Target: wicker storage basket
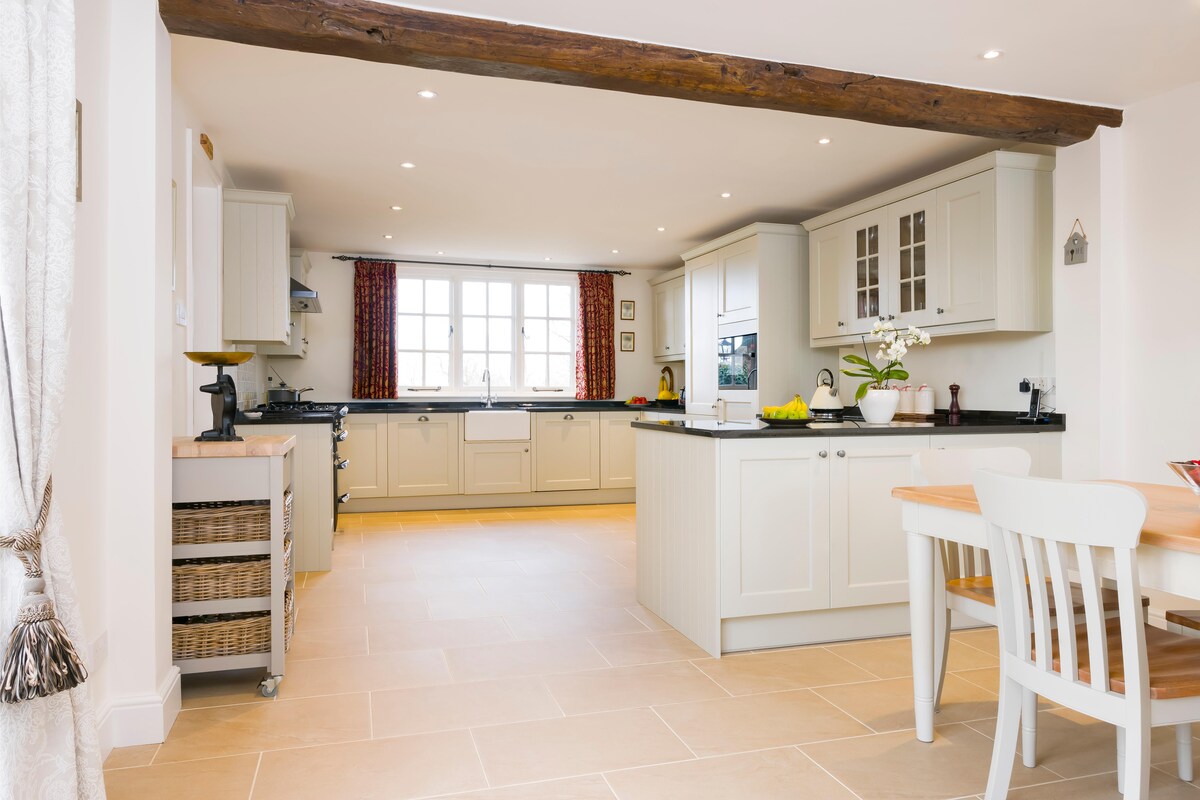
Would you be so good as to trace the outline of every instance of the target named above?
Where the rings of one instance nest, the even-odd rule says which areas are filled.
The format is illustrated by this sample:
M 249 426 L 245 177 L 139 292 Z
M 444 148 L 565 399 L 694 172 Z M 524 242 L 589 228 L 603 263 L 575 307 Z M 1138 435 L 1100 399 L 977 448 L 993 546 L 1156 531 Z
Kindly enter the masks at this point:
M 293 588 L 285 591 L 284 606 L 284 646 L 285 652 L 289 650 L 293 635 L 295 630 L 296 614 L 296 608 Z
M 189 503 L 175 505 L 172 518 L 173 541 L 175 545 L 182 545 L 261 541 L 270 540 L 270 505 L 263 500 L 250 503 L 229 502 Z M 290 517 L 290 502 L 285 497 L 285 517 Z
M 290 537 L 284 542 L 283 555 L 283 580 L 285 584 L 292 579 L 294 575 L 293 548 L 293 541 Z
M 269 612 L 250 612 L 245 613 L 176 618 L 172 625 L 172 643 L 174 660 L 180 660 L 242 655 L 268 652 L 270 648 L 271 629 Z
M 285 490 L 283 504 L 283 535 L 286 537 L 292 533 L 293 523 L 293 495 L 291 490 Z
M 203 601 L 225 599 L 237 599 L 267 596 L 271 593 L 271 573 L 269 556 L 245 556 L 186 560 L 174 562 L 172 569 L 172 602 Z

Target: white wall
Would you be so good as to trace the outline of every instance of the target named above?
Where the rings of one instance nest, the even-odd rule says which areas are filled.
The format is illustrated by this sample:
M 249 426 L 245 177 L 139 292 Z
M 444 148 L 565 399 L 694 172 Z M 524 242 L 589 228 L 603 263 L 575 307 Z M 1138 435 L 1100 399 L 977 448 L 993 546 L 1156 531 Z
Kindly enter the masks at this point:
M 75 580 L 88 642 L 79 642 L 90 674 L 88 684 L 99 717 L 110 705 L 109 609 L 107 564 L 109 531 L 107 517 L 111 490 L 107 458 L 109 452 L 111 401 L 106 388 L 110 380 L 108 350 L 109 306 L 105 299 L 112 269 L 108 257 L 108 197 L 110 174 L 108 157 L 109 37 L 110 0 L 77 0 L 76 92 L 83 108 L 83 199 L 76 209 L 76 269 L 67 385 L 55 467 L 55 499 L 63 513 L 65 533 L 70 544 Z M 84 35 L 84 31 L 100 31 L 101 35 Z
M 307 285 L 318 292 L 323 310 L 321 314 L 310 314 L 307 321 L 307 334 L 310 341 L 307 359 L 271 358 L 266 361 L 290 385 L 302 388 L 312 386 L 315 390 L 304 397 L 316 401 L 345 401 L 351 399 L 353 344 L 353 263 L 332 260 L 334 254 L 309 252 L 312 269 L 307 279 Z M 625 399 L 636 394 L 650 396 L 657 391 L 657 382 L 661 366 L 654 363 L 652 354 L 653 314 L 651 288 L 647 282 L 654 272 L 635 269 L 632 275 L 614 277 L 614 297 L 618 310 L 620 300 L 635 300 L 635 321 L 615 320 L 614 335 L 618 339 L 621 331 L 635 332 L 635 351 L 622 353 L 615 341 L 617 371 L 616 398 Z
M 1022 378 L 1055 378 L 1054 334 L 994 333 L 938 337 L 934 329 L 930 346 L 912 349 L 904 359 L 904 366 L 910 373 L 909 383 L 915 386 L 926 384 L 935 389 L 935 406 L 943 410 L 950 404 L 949 385 L 956 383 L 960 386 L 959 401 L 963 410 L 1025 411 L 1029 407 L 1030 395 L 1019 393 L 1018 385 Z M 838 375 L 846 403 L 852 405 L 854 393 L 862 379 Z M 856 348 L 839 348 L 839 358 L 847 353 L 864 354 L 860 345 Z M 1050 397 L 1043 407 L 1056 407 L 1056 398 Z M 868 350 L 873 355 L 877 347 L 868 342 Z

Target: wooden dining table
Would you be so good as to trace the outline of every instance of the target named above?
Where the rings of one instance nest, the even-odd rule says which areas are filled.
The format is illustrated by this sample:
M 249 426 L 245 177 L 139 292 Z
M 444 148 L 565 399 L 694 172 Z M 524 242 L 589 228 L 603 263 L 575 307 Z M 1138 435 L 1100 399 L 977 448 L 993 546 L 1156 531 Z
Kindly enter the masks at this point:
M 986 529 L 972 485 L 898 487 L 891 494 L 902 502 L 902 525 L 907 541 L 914 704 L 917 739 L 926 742 L 933 742 L 935 705 L 934 644 L 935 614 L 946 615 L 945 583 L 935 578 L 942 573 L 935 568 L 936 539 L 986 548 Z M 1200 609 L 1200 498 L 1186 487 L 1110 481 L 1138 489 L 1148 501 L 1148 511 L 1137 552 L 1141 585 L 1195 600 Z M 1101 564 L 1101 571 L 1111 578 L 1113 564 Z

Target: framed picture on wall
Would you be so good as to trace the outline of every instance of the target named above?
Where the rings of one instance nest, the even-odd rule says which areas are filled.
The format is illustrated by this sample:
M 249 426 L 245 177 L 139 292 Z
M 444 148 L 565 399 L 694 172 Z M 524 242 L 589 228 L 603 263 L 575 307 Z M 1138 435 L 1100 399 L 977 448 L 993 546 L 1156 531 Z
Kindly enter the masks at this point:
M 620 332 L 620 351 L 625 352 L 633 352 L 635 349 L 635 334 L 632 332 Z
M 629 300 L 622 300 L 620 303 L 620 319 L 624 321 L 631 321 L 635 319 L 635 301 Z

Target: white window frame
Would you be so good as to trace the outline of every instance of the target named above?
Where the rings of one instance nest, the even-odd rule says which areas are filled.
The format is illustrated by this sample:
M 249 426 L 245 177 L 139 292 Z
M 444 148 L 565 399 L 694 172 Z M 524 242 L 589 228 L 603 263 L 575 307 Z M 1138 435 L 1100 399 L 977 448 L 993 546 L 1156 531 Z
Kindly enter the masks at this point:
M 576 387 L 573 365 L 569 372 L 570 383 L 562 387 L 530 386 L 525 383 L 524 284 L 565 285 L 571 289 L 571 328 L 575 335 L 568 356 L 572 365 L 575 361 L 579 320 L 578 309 L 578 277 L 573 273 L 551 272 L 547 270 L 505 270 L 501 268 L 483 268 L 432 266 L 427 268 L 401 266 L 397 271 L 397 280 L 405 279 L 446 280 L 450 282 L 450 315 L 451 325 L 450 368 L 451 384 L 437 389 L 398 384 L 399 398 L 416 397 L 474 396 L 481 393 L 483 387 L 462 384 L 463 364 L 462 332 L 463 328 L 462 287 L 466 281 L 507 282 L 513 285 L 513 387 L 493 387 L 493 393 L 508 397 L 574 398 Z

